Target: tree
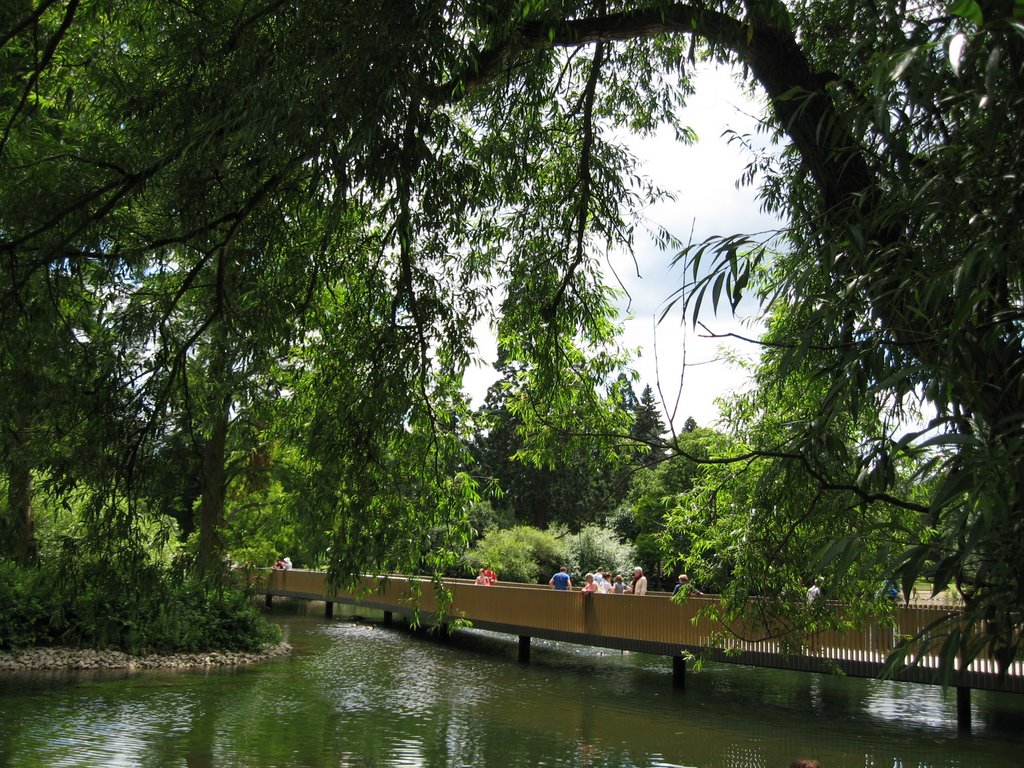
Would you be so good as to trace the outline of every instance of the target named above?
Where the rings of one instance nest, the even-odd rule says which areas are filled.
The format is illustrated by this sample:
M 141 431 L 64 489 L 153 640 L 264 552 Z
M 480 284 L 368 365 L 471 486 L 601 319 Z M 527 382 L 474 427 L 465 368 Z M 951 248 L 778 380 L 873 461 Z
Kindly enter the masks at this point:
M 493 503 L 498 509 L 508 512 L 516 520 L 543 529 L 553 525 L 563 525 L 577 531 L 581 526 L 604 518 L 622 499 L 628 487 L 627 456 L 622 455 L 627 441 L 618 439 L 618 450 L 602 450 L 597 440 L 564 440 L 563 444 L 548 446 L 546 461 L 534 461 L 528 448 L 527 419 L 536 418 L 537 414 L 516 411 L 515 403 L 530 400 L 529 390 L 524 388 L 514 366 L 503 365 L 503 378 L 491 386 L 478 418 L 481 432 L 475 435 L 471 447 L 474 457 L 474 472 L 501 491 Z M 597 433 L 599 427 L 589 429 L 580 419 L 574 427 L 575 432 Z M 632 414 L 619 407 L 611 415 L 626 418 Z M 613 403 L 622 382 L 621 377 L 611 393 Z
M 513 417 L 507 407 L 508 387 L 513 384 L 513 368 L 504 365 L 505 375 L 489 388 L 480 416 L 483 433 L 475 435 L 471 447 L 474 457 L 475 471 L 483 478 L 491 478 L 500 490 L 500 497 L 493 501 L 499 508 L 511 513 L 514 520 L 543 529 L 559 518 L 554 508 L 550 485 L 555 471 L 531 466 L 513 458 L 522 449 L 522 440 L 519 434 L 521 422 Z
M 604 568 L 613 575 L 623 575 L 627 578 L 637 564 L 637 554 L 633 545 L 619 541 L 612 530 L 604 526 L 591 524 L 581 527 L 579 531 L 564 536 L 565 558 L 560 565 L 568 565 L 568 572 L 576 581 L 577 586 L 584 586 L 584 575 L 596 568 Z
M 627 429 L 603 394 L 621 367 L 611 292 L 601 285 L 600 255 L 630 249 L 644 207 L 660 194 L 638 178 L 622 135 L 666 124 L 691 139 L 677 117 L 697 58 L 733 63 L 768 96 L 767 126 L 787 143 L 780 159 L 755 158 L 750 176 L 762 178 L 765 204 L 790 217 L 783 256 L 763 298 L 771 309 L 785 305 L 795 320 L 774 371 L 785 378 L 811 349 L 826 348 L 816 375 L 829 384 L 816 415 L 787 436 L 796 467 L 811 446 L 847 451 L 844 411 L 883 413 L 886 428 L 857 449 L 872 467 L 893 466 L 915 448 L 942 448 L 926 470 L 935 490 L 925 502 L 898 498 L 903 487 L 885 470 L 856 477 L 849 491 L 865 503 L 918 510 L 942 535 L 918 542 L 897 561 L 906 582 L 927 573 L 937 590 L 953 582 L 967 598 L 967 630 L 947 636 L 967 660 L 986 648 L 1004 661 L 1017 657 L 1024 597 L 1024 541 L 1018 529 L 1024 492 L 1022 418 L 1020 226 L 1022 11 L 1008 0 L 883 5 L 821 0 L 615 3 L 423 1 L 397 16 L 388 2 L 339 5 L 325 0 L 191 5 L 84 0 L 31 4 L 23 0 L 0 15 L 0 245 L 8 304 L 20 308 L 36 277 L 68 264 L 104 291 L 106 312 L 123 316 L 125 299 L 158 264 L 174 265 L 179 280 L 158 297 L 172 313 L 202 274 L 224 274 L 239 243 L 266 231 L 259 218 L 287 209 L 271 238 L 316 255 L 310 294 L 345 285 L 343 341 L 294 305 L 311 362 L 302 374 L 308 457 L 319 520 L 336 531 L 332 562 L 340 572 L 394 561 L 374 541 L 411 555 L 436 525 L 460 531 L 464 487 L 450 479 L 469 414 L 457 390 L 473 351 L 472 326 L 494 307 L 500 343 L 528 380 L 530 400 L 511 403 L 528 436 L 524 448 L 539 464 L 597 434 L 613 452 Z M 220 305 L 204 316 L 190 316 L 192 333 L 165 335 L 162 321 L 150 326 L 149 345 L 118 350 L 153 365 L 120 368 L 137 409 L 119 421 L 142 432 L 109 435 L 108 453 L 138 457 L 163 420 L 192 345 L 212 334 Z M 696 313 L 704 300 L 735 305 L 765 264 L 768 251 L 741 234 L 697 244 L 682 255 L 692 277 L 679 294 Z M 935 413 L 929 431 L 904 437 L 895 427 L 915 396 Z M 254 271 L 270 268 L 279 254 L 271 248 L 252 260 Z M 291 214 L 304 205 L 316 214 L 317 226 Z M 256 339 L 267 350 L 278 341 L 275 329 Z M 401 518 L 394 538 L 383 524 Z
M 954 4 L 950 16 L 931 6 L 877 13 L 863 6 L 794 5 L 792 17 L 776 16 L 772 26 L 791 45 L 804 29 L 803 51 L 787 72 L 766 70 L 755 52 L 749 64 L 772 98 L 779 126 L 792 141 L 791 150 L 768 176 L 767 202 L 790 212 L 789 252 L 778 260 L 764 289 L 771 306 L 793 313 L 786 335 L 773 339 L 780 352 L 769 365 L 776 375 L 826 383 L 811 414 L 801 410 L 788 439 L 775 447 L 805 468 L 826 495 L 846 488 L 900 540 L 905 510 L 913 510 L 940 535 L 917 539 L 888 565 L 899 569 L 907 592 L 918 576 L 928 575 L 937 591 L 953 583 L 966 600 L 966 625 L 928 630 L 946 658 L 970 659 L 985 650 L 1005 663 L 1019 651 L 1020 586 L 1018 525 L 1021 494 L 1017 471 L 1021 406 L 1019 297 L 1020 271 L 1006 253 L 1021 237 L 1006 204 L 1017 193 L 1002 184 L 1019 172 L 1019 142 L 1021 42 L 1011 7 L 1000 3 Z M 757 259 L 735 258 L 737 242 L 716 241 L 727 267 L 708 280 L 740 287 Z M 865 433 L 854 451 L 840 436 L 851 418 L 862 429 L 867 412 L 882 415 L 880 429 Z M 919 398 L 934 415 L 927 427 L 908 434 L 904 425 Z M 897 467 L 914 460 L 927 498 L 911 492 Z M 849 46 L 825 45 L 841 29 L 851 41 Z M 853 556 L 860 538 L 845 539 L 844 559 Z M 779 75 L 799 88 L 782 97 Z M 808 357 L 814 373 L 804 379 Z M 868 47 L 880 53 L 860 59 Z M 846 457 L 846 464 L 822 465 Z
M 672 456 L 656 464 L 640 468 L 635 475 L 628 496 L 613 520 L 614 527 L 622 539 L 635 542 L 639 562 L 651 580 L 663 580 L 672 564 L 688 554 L 696 541 L 706 541 L 705 532 L 698 526 L 686 529 L 676 524 L 674 512 L 682 499 L 692 494 L 700 476 L 702 463 L 730 452 L 730 440 L 709 428 L 681 434 L 674 442 Z M 701 573 L 701 584 L 711 588 L 715 586 L 706 573 Z
M 647 464 L 655 464 L 664 459 L 667 454 L 665 443 L 666 426 L 661 417 L 657 403 L 650 385 L 646 385 L 634 412 L 634 420 L 630 434 L 639 444 L 648 448 L 640 463 Z
M 665 541 L 689 541 L 689 548 L 673 547 L 684 570 L 696 575 L 698 582 L 722 595 L 725 617 L 764 635 L 774 635 L 798 646 L 807 629 L 855 625 L 862 617 L 884 615 L 892 608 L 880 593 L 901 553 L 910 545 L 927 540 L 929 535 L 919 510 L 928 490 L 910 481 L 917 466 L 906 460 L 894 465 L 869 451 L 881 431 L 878 409 L 864 407 L 854 416 L 851 399 L 856 393 L 844 393 L 827 428 L 809 428 L 836 393 L 834 383 L 818 375 L 840 351 L 813 343 L 798 367 L 789 358 L 789 339 L 802 330 L 799 315 L 778 307 L 762 340 L 766 346 L 754 376 L 757 387 L 726 402 L 724 413 L 735 432 L 699 456 L 692 447 L 680 448 L 681 453 L 703 462 L 690 473 L 688 485 L 666 499 Z M 831 602 L 808 611 L 806 589 L 822 577 Z M 865 498 L 864 491 L 874 486 L 874 498 Z

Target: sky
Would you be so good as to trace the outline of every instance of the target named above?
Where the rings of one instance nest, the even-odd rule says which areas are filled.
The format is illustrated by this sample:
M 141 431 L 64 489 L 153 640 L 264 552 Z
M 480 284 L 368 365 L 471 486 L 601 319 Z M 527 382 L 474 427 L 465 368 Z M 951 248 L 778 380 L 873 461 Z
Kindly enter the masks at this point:
M 736 188 L 749 159 L 743 148 L 721 136 L 727 127 L 742 134 L 753 133 L 762 106 L 748 98 L 734 82 L 730 70 L 710 67 L 697 74 L 696 91 L 681 114 L 684 123 L 696 132 L 699 142 L 687 147 L 676 142 L 670 130 L 629 144 L 642 163 L 641 172 L 675 195 L 675 200 L 662 202 L 644 212 L 650 225 L 663 227 L 684 242 L 699 242 L 712 235 L 765 232 L 778 228 L 779 222 L 761 211 L 754 187 Z M 684 319 L 677 304 L 660 323 L 656 322 L 683 279 L 682 265 L 671 267 L 673 252 L 662 251 L 641 233 L 632 252 L 609 255 L 607 272 L 609 284 L 620 282 L 628 295 L 621 308 L 632 316 L 624 322 L 623 346 L 642 349 L 633 366 L 641 376 L 635 386 L 637 396 L 648 383 L 661 403 L 666 423 L 678 430 L 691 415 L 700 426 L 715 426 L 719 418 L 715 398 L 746 386 L 746 375 L 723 358 L 723 345 L 744 358 L 756 359 L 758 345 L 709 337 L 707 332 Z M 756 339 L 762 326 L 741 311 L 735 318 L 727 307 L 715 315 L 708 299 L 699 319 L 715 336 L 732 333 Z M 491 368 L 478 368 L 467 372 L 465 383 L 475 405 L 479 405 L 496 375 Z M 484 331 L 479 337 L 483 359 L 495 359 L 494 340 Z
M 746 338 L 757 338 L 763 328 L 752 314 L 756 308 L 742 303 L 735 317 L 726 305 L 716 316 L 708 299 L 701 308 L 700 320 L 709 330 L 693 327 L 692 318 L 684 319 L 678 303 L 661 322 L 657 322 L 673 292 L 683 283 L 683 265 L 671 266 L 673 254 L 661 251 L 650 242 L 639 244 L 634 253 L 640 270 L 616 269 L 632 300 L 629 309 L 635 318 L 626 322 L 625 345 L 642 348 L 642 356 L 634 366 L 640 374 L 637 395 L 649 383 L 665 408 L 665 420 L 679 428 L 690 415 L 702 426 L 714 426 L 719 416 L 715 398 L 746 385 L 746 375 L 722 357 L 723 346 L 746 359 L 757 359 L 758 345 L 732 339 L 710 338 L 708 331 L 717 336 L 733 333 Z M 698 74 L 695 91 L 683 113 L 683 121 L 696 131 L 699 141 L 690 147 L 677 144 L 670 132 L 637 145 L 636 152 L 645 162 L 643 171 L 664 187 L 675 192 L 677 200 L 660 204 L 647 212 L 647 218 L 685 242 L 700 242 L 712 235 L 770 232 L 780 226 L 778 220 L 762 212 L 755 187 L 736 187 L 751 157 L 738 143 L 729 143 L 722 133 L 729 128 L 741 134 L 754 133 L 757 116 L 763 112 L 763 106 L 749 99 L 734 82 L 730 69 L 709 68 Z

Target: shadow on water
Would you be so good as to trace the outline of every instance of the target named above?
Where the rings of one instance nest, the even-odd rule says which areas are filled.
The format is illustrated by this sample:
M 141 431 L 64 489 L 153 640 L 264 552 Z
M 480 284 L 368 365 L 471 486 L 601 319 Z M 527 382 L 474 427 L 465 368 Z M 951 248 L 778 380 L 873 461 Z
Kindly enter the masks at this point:
M 815 756 L 827 768 L 851 766 L 962 768 L 1020 766 L 1024 699 L 975 693 L 975 733 L 969 737 L 956 736 L 954 697 L 936 688 L 713 664 L 688 674 L 685 692 L 672 689 L 669 659 L 533 640 L 530 664 L 519 664 L 516 638 L 477 630 L 461 631 L 446 640 L 410 631 L 402 624 L 386 628 L 374 612 L 357 619 L 337 606 L 334 620 L 323 619 L 323 604 L 279 600 L 270 613 L 295 649 L 293 655 L 246 668 L 132 673 L 40 673 L 0 679 L 0 766 L 168 765 L 207 768 L 215 766 L 500 766 L 765 768 L 786 767 L 795 756 Z

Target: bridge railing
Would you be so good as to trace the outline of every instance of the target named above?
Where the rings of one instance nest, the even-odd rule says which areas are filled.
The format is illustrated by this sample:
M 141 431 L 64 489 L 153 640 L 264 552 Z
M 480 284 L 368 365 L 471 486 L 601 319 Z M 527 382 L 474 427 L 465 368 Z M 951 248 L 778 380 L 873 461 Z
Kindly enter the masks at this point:
M 484 587 L 464 579 L 444 579 L 452 598 L 445 615 L 450 619 L 463 618 L 478 627 L 522 635 L 671 655 L 691 652 L 721 660 L 814 671 L 838 669 L 852 675 L 875 676 L 901 637 L 913 635 L 951 610 L 940 606 L 899 606 L 890 621 L 869 621 L 854 629 L 821 631 L 789 640 L 788 644 L 753 626 L 724 626 L 701 610 L 717 603 L 715 596 L 693 596 L 677 604 L 666 593 L 655 593 L 642 597 L 561 592 L 539 585 L 503 583 Z M 409 615 L 417 608 L 426 619 L 440 611 L 437 596 L 429 579 L 401 577 L 363 577 L 355 590 L 329 590 L 324 573 L 309 571 L 279 571 L 271 573 L 268 592 L 312 599 L 361 604 L 382 610 Z M 960 682 L 969 686 L 1024 692 L 1024 670 L 1017 662 L 1006 676 L 1000 676 L 996 663 L 984 657 L 973 662 Z M 922 658 L 918 669 L 907 673 L 906 679 L 932 683 L 938 658 Z

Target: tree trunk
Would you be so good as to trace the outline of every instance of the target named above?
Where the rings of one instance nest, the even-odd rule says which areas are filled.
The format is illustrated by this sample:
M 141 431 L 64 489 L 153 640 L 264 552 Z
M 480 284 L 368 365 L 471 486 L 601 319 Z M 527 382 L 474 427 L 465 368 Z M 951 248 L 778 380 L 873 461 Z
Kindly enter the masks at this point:
M 219 571 L 223 546 L 221 531 L 224 518 L 224 509 L 227 481 L 226 458 L 226 446 L 229 427 L 231 397 L 226 393 L 228 369 L 226 362 L 224 321 L 216 321 L 213 331 L 212 338 L 213 349 L 211 362 L 206 374 L 210 390 L 207 412 L 210 422 L 203 450 L 202 475 L 202 488 L 198 522 L 199 530 L 199 547 L 197 555 L 197 571 L 201 577 L 212 576 Z
M 8 518 L 6 527 L 8 534 L 0 544 L 1 550 L 21 566 L 28 567 L 36 561 L 37 547 L 34 532 L 34 520 L 32 502 L 33 481 L 32 474 L 32 464 L 28 443 L 29 438 L 27 427 L 21 427 L 9 445 L 10 454 L 8 474 Z
M 220 531 L 224 515 L 224 506 L 227 474 L 225 465 L 228 424 L 228 414 L 227 405 L 229 401 L 225 398 L 223 411 L 218 415 L 211 433 L 204 446 L 202 476 L 203 484 L 199 515 L 199 546 L 197 568 L 201 576 L 211 575 L 216 572 L 223 544 L 221 538 Z

